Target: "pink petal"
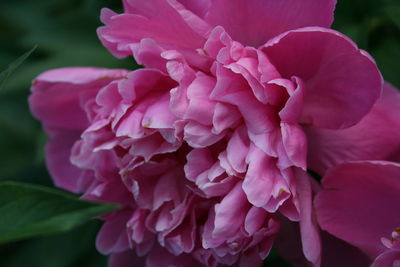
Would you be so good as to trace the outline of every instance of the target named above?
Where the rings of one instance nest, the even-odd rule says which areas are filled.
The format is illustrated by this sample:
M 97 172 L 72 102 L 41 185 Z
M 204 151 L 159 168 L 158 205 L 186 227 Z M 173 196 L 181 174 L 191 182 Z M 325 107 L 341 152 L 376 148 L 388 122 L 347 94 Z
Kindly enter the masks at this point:
M 88 122 L 87 117 L 82 107 L 83 101 L 93 98 L 100 88 L 108 84 L 114 80 L 123 78 L 128 72 L 124 70 L 114 70 L 91 68 L 62 68 L 48 71 L 38 76 L 33 82 L 32 93 L 29 99 L 30 108 L 35 117 L 43 123 L 45 128 L 50 126 L 53 127 L 82 130 L 88 126 Z
M 306 258 L 316 266 L 320 266 L 321 260 L 321 243 L 319 233 L 319 229 L 316 220 L 312 205 L 312 193 L 310 181 L 311 177 L 304 171 L 296 168 L 296 187 L 297 195 L 299 200 L 300 212 L 300 227 L 301 239 L 303 248 L 303 252 Z
M 304 108 L 300 119 L 301 123 L 313 125 L 313 126 L 333 129 L 350 127 L 359 121 L 368 113 L 379 96 L 382 88 L 382 79 L 375 63 L 365 51 L 359 50 L 353 42 L 343 35 L 333 30 L 316 27 L 309 27 L 286 32 L 271 40 L 262 49 L 283 77 L 289 79 L 297 75 L 304 83 Z
M 357 124 L 350 128 L 342 130 L 336 130 L 320 129 L 313 127 L 304 127 L 309 145 L 308 164 L 311 169 L 322 175 L 330 168 L 342 162 L 357 160 L 387 160 L 392 159 L 391 156 L 400 153 L 400 143 L 398 135 L 400 132 L 400 117 L 397 115 L 400 110 L 400 93 L 389 84 L 387 82 L 384 86 L 383 95 L 377 102 L 371 111 Z
M 127 228 L 127 223 L 129 219 L 132 214 L 131 210 L 126 209 L 115 212 L 109 216 L 106 220 L 97 236 L 96 241 L 96 246 L 99 251 L 104 254 L 117 253 L 125 251 L 130 248 L 129 247 Z
M 192 11 L 192 12 L 196 14 L 200 17 L 204 17 L 206 13 L 207 13 L 209 9 L 211 4 L 211 0 L 177 0 L 181 3 L 188 9 Z
M 206 39 L 203 37 L 209 30 L 209 26 L 193 13 L 185 8 L 181 4 L 174 0 L 165 1 L 165 0 L 142 1 L 136 0 L 131 0 L 126 2 L 125 6 L 128 13 L 118 15 L 107 9 L 102 9 L 101 20 L 107 25 L 98 29 L 98 34 L 103 44 L 117 57 L 122 57 L 130 55 L 138 49 L 138 45 L 143 39 L 148 38 L 152 39 L 158 43 L 163 49 L 176 49 L 190 54 L 194 54 L 196 48 L 201 48 Z
M 246 159 L 249 149 L 250 142 L 246 134 L 246 130 L 243 126 L 236 129 L 229 141 L 227 147 L 226 151 L 227 155 L 227 159 L 234 170 L 238 173 L 245 173 L 247 169 Z
M 222 25 L 233 39 L 247 45 L 258 47 L 273 37 L 286 31 L 302 27 L 313 26 L 330 27 L 333 20 L 333 13 L 336 2 L 335 0 L 320 1 L 316 0 L 288 0 L 284 1 L 266 0 L 239 0 L 235 1 L 225 0 L 213 0 L 205 20 L 212 25 Z
M 70 163 L 71 149 L 74 143 L 79 139 L 81 132 L 79 131 L 57 130 L 52 130 L 48 133 L 50 133 L 52 137 L 46 146 L 46 161 L 47 167 L 54 181 L 55 185 L 64 189 L 77 193 L 80 191 L 78 184 L 79 179 L 83 171 Z
M 242 189 L 242 184 L 240 181 L 222 200 L 220 203 L 215 205 L 215 214 L 214 229 L 212 235 L 213 237 L 220 238 L 228 239 L 235 235 L 239 230 L 242 225 L 250 206 Z
M 84 129 L 89 126 L 88 118 L 84 110 L 84 105 L 95 97 L 96 93 L 104 86 L 116 79 L 120 79 L 128 73 L 124 70 L 113 70 L 90 68 L 62 68 L 48 71 L 38 76 L 33 82 L 32 93 L 29 99 L 30 108 L 35 117 L 41 121 L 47 133 L 51 137 L 46 149 L 46 159 L 47 165 L 56 185 L 74 192 L 79 192 L 78 180 L 83 172 L 71 164 L 70 159 L 71 149 L 73 145 L 79 138 Z
M 328 171 L 322 181 L 323 189 L 317 196 L 315 204 L 319 223 L 323 229 L 334 235 L 363 250 L 371 256 L 376 256 L 385 249 L 381 242 L 381 238 L 389 235 L 394 229 L 400 225 L 400 206 L 397 204 L 400 203 L 400 165 L 395 163 L 385 162 L 365 162 L 345 163 Z
M 286 152 L 289 158 L 293 163 L 294 165 L 299 167 L 305 170 L 306 168 L 307 139 L 303 130 L 303 129 L 296 124 L 291 124 L 281 123 L 281 128 L 283 140 L 283 144 Z

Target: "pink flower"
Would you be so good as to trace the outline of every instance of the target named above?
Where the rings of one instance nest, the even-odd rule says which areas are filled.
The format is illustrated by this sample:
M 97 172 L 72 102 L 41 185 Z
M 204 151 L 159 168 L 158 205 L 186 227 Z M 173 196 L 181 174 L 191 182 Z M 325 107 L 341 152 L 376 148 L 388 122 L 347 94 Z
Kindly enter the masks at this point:
M 170 264 L 177 266 L 197 265 L 214 266 L 224 265 L 257 266 L 267 257 L 282 222 L 288 220 L 298 222 L 304 255 L 315 267 L 321 264 L 321 250 L 319 233 L 312 207 L 313 194 L 318 186 L 305 171 L 310 166 L 321 173 L 331 166 L 325 158 L 325 153 L 336 158 L 338 154 L 327 152 L 320 143 L 326 138 L 348 140 L 337 133 L 353 129 L 373 107 L 381 92 L 382 78 L 372 58 L 345 36 L 328 28 L 332 22 L 335 1 L 293 0 L 283 2 L 251 0 L 244 1 L 154 0 L 149 1 L 125 0 L 125 13 L 118 15 L 106 9 L 102 13 L 102 20 L 107 25 L 97 30 L 102 42 L 117 57 L 132 55 L 147 68 L 134 71 L 73 68 L 55 70 L 44 73 L 35 80 L 30 101 L 32 112 L 43 124 L 50 137 L 47 152 L 48 167 L 57 185 L 74 192 L 84 192 L 83 198 L 120 204 L 121 209 L 104 217 L 105 223 L 98 236 L 97 247 L 102 253 L 111 254 L 110 266 L 164 266 Z M 385 157 L 395 152 L 390 142 L 381 145 L 378 141 L 375 149 Z M 307 163 L 307 157 L 312 160 L 322 153 L 321 163 Z M 355 149 L 355 159 L 361 159 L 356 155 L 366 147 L 361 145 Z M 322 136 L 314 142 L 306 139 L 313 135 Z M 392 111 L 382 108 L 382 116 Z
M 400 165 L 396 163 L 383 161 L 362 161 L 360 162 L 345 163 L 328 171 L 322 181 L 323 189 L 316 197 L 316 208 L 319 223 L 323 229 L 335 236 L 359 248 L 371 258 L 375 260 L 372 267 L 396 266 L 400 265 L 400 241 L 399 234 L 400 218 L 399 213 Z

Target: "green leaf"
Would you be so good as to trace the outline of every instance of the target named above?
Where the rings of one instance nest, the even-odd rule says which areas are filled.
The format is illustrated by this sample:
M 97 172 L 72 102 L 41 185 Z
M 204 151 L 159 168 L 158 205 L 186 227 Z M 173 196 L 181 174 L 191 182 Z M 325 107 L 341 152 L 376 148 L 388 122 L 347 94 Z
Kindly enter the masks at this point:
M 6 70 L 0 73 L 0 90 L 1 90 L 7 80 L 20 65 L 30 56 L 37 47 L 38 46 L 34 46 L 32 49 L 25 53 L 16 60 L 10 64 Z
M 398 28 L 399 30 L 400 28 L 400 6 L 389 6 L 384 9 L 384 10 L 386 14 L 395 24 Z
M 94 217 L 112 210 L 116 208 L 115 206 L 96 203 L 79 200 L 78 197 L 55 189 L 25 183 L 9 182 L 0 182 L 0 244 L 6 242 L 18 240 L 31 237 L 51 234 L 68 231 Z

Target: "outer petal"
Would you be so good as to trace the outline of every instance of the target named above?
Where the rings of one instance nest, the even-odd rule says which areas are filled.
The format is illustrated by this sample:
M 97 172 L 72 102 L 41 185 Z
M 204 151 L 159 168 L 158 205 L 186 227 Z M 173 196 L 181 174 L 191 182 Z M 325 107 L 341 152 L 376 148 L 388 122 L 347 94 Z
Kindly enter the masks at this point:
M 57 186 L 76 193 L 79 191 L 79 178 L 82 174 L 82 170 L 71 164 L 70 160 L 71 150 L 74 143 L 79 139 L 81 132 L 79 131 L 61 130 L 57 129 L 50 131 L 51 138 L 46 147 L 46 164 L 49 171 L 53 179 L 56 186 Z
M 216 0 L 212 2 L 209 12 L 206 17 L 206 21 L 213 25 L 222 25 L 233 39 L 247 45 L 258 47 L 273 37 L 286 31 L 302 27 L 313 26 L 330 27 L 333 20 L 333 12 L 336 4 L 336 0 L 328 0 L 324 1 L 312 0 L 283 0 L 279 1 L 271 0 L 238 0 L 234 1 L 228 0 Z
M 264 46 L 263 50 L 283 77 L 289 79 L 294 76 L 299 77 L 305 83 L 304 100 L 304 108 L 299 122 L 319 127 L 332 129 L 349 127 L 362 119 L 365 114 L 369 112 L 373 105 L 380 95 L 382 87 L 382 78 L 374 61 L 365 51 L 359 50 L 355 44 L 349 39 L 336 31 L 317 27 L 308 27 L 287 32 L 271 40 Z
M 79 139 L 80 135 L 89 124 L 87 116 L 83 109 L 83 105 L 94 98 L 99 89 L 114 80 L 123 77 L 127 72 L 124 70 L 113 70 L 89 68 L 65 68 L 48 71 L 42 74 L 34 80 L 32 88 L 32 93 L 29 99 L 30 108 L 35 117 L 41 121 L 47 133 L 51 137 L 46 149 L 46 158 L 47 165 L 56 185 L 63 188 L 74 192 L 78 192 L 78 179 L 81 174 L 80 170 L 71 164 L 69 159 L 72 145 Z
M 385 83 L 383 94 L 369 114 L 364 117 L 361 122 L 350 128 L 342 130 L 336 130 L 320 129 L 313 127 L 305 127 L 305 131 L 307 135 L 309 144 L 308 161 L 308 167 L 322 175 L 331 167 L 343 162 L 355 160 L 388 160 L 393 155 L 400 154 L 400 118 L 398 115 L 400 111 L 400 93 L 389 84 Z
M 29 99 L 30 108 L 35 117 L 39 120 L 43 122 L 45 128 L 50 127 L 57 127 L 61 128 L 83 130 L 88 126 L 87 116 L 83 110 L 82 105 L 84 101 L 94 97 L 100 88 L 108 84 L 113 80 L 122 78 L 128 71 L 122 70 L 114 70 L 91 68 L 62 68 L 45 72 L 37 77 L 34 81 L 31 89 L 32 93 Z
M 317 196 L 315 204 L 319 223 L 323 229 L 336 236 L 361 249 L 374 258 L 385 249 L 381 242 L 381 238 L 390 234 L 394 229 L 400 225 L 400 205 L 400 164 L 381 161 L 382 162 L 362 162 L 346 163 L 330 170 L 323 179 L 322 182 L 324 188 Z

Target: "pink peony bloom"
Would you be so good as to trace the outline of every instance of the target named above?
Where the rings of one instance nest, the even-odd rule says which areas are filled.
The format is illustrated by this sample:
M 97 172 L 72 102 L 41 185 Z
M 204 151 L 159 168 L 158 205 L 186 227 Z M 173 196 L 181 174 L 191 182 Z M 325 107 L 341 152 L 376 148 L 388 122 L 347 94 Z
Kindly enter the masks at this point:
M 330 157 L 337 158 L 339 153 L 326 151 L 321 142 L 340 139 L 339 144 L 348 142 L 343 131 L 357 132 L 358 122 L 363 123 L 382 92 L 382 78 L 372 58 L 345 36 L 328 28 L 333 20 L 334 1 L 296 0 L 281 1 L 241 0 L 234 1 L 181 0 L 125 0 L 125 13 L 118 15 L 106 8 L 102 13 L 102 20 L 107 25 L 97 30 L 102 42 L 114 55 L 120 57 L 132 55 L 147 68 L 134 71 L 81 68 L 58 69 L 44 73 L 34 81 L 30 103 L 33 114 L 42 122 L 50 138 L 47 148 L 47 164 L 56 185 L 74 192 L 84 192 L 83 198 L 119 204 L 121 209 L 103 217 L 105 223 L 97 238 L 97 249 L 105 254 L 112 254 L 109 266 L 219 266 L 223 265 L 258 266 L 268 255 L 281 223 L 286 220 L 298 223 L 304 256 L 314 267 L 321 264 L 320 237 L 312 206 L 313 195 L 318 187 L 306 171 L 310 166 L 322 174 L 331 164 Z M 394 141 L 377 142 L 374 152 L 383 156 L 395 155 Z M 372 116 L 373 123 L 390 113 L 392 108 L 382 108 L 382 112 Z M 366 148 L 362 144 L 354 149 L 354 160 Z M 306 136 L 319 136 L 310 142 Z M 381 134 L 389 134 L 390 130 L 385 128 Z M 393 125 L 400 125 L 393 117 Z
M 345 163 L 329 170 L 322 180 L 323 189 L 318 194 L 316 200 L 316 206 L 318 221 L 322 228 L 337 237 L 359 248 L 371 258 L 375 259 L 372 266 L 376 267 L 399 266 L 400 262 L 400 218 L 399 214 L 400 208 L 398 204 L 400 200 L 400 164 L 386 161 L 361 161 L 359 162 Z

